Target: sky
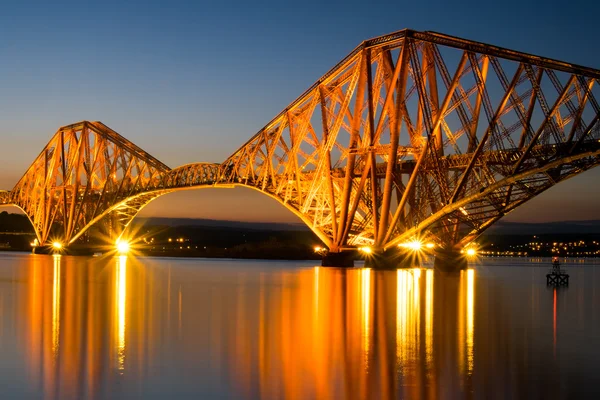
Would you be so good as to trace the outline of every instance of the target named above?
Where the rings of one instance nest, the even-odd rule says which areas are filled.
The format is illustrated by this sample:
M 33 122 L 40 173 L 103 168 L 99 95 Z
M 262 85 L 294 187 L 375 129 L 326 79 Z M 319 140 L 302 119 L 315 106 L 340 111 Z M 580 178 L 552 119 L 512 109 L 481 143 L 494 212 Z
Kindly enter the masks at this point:
M 595 31 L 600 4 L 587 1 L 512 1 L 424 1 L 420 2 L 340 1 L 265 2 L 257 1 L 164 1 L 40 2 L 0 0 L 0 189 L 10 190 L 59 127 L 81 120 L 101 121 L 171 167 L 192 162 L 222 162 L 363 40 L 405 28 L 436 31 L 597 68 L 600 64 Z M 296 217 L 272 199 L 250 189 L 206 189 L 168 194 L 149 204 L 140 215 L 274 222 L 297 222 Z M 566 220 L 600 219 L 600 168 L 561 183 L 505 217 L 507 221 L 540 222 Z

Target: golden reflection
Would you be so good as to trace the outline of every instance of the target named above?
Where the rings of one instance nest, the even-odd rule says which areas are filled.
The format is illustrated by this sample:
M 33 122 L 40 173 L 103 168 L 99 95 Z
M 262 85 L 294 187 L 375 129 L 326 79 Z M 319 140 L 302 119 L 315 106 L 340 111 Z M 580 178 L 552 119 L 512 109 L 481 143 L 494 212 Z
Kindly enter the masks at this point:
M 167 269 L 149 269 L 131 257 L 107 258 L 31 255 L 24 266 L 18 266 L 26 285 L 18 294 L 17 306 L 19 319 L 16 332 L 22 340 L 28 387 L 33 388 L 32 397 L 50 399 L 97 398 L 103 389 L 110 392 L 114 376 L 124 374 L 125 369 L 134 375 L 145 368 L 155 355 L 153 347 L 161 339 L 156 327 L 163 326 L 166 319 L 166 302 L 161 302 L 157 293 L 166 293 Z M 177 342 L 176 338 L 164 337 L 166 343 Z M 128 299 L 136 299 L 135 304 Z M 135 305 L 135 313 L 131 312 Z
M 416 308 L 418 313 L 418 311 L 420 306 L 420 295 L 419 280 L 421 275 L 421 271 L 419 268 L 415 268 L 411 270 L 413 281 L 413 304 Z M 418 330 L 418 325 L 417 328 Z
M 318 319 L 319 301 L 319 273 L 320 267 L 317 266 L 313 268 L 315 272 L 314 275 L 314 297 L 315 311 L 315 315 Z
M 404 269 L 397 270 L 396 317 L 396 354 L 398 366 L 401 370 L 407 368 L 407 366 L 418 358 L 418 354 L 420 327 L 420 281 L 421 271 L 418 267 L 410 270 Z
M 403 357 L 402 353 L 403 345 L 406 341 L 406 329 L 407 323 L 406 306 L 407 300 L 405 295 L 406 293 L 406 271 L 401 269 L 397 270 L 397 294 L 396 299 L 397 303 L 396 312 L 396 326 L 397 348 L 397 362 L 400 363 L 403 361 Z
M 53 284 L 52 317 L 52 352 L 55 359 L 57 356 L 59 347 L 60 327 L 60 287 L 61 255 L 58 254 L 53 255 Z
M 467 350 L 467 359 L 468 373 L 470 376 L 473 372 L 474 359 L 473 356 L 474 334 L 474 270 L 470 268 L 467 272 L 467 330 L 466 334 Z
M 265 399 L 346 398 L 443 398 L 447 390 L 470 390 L 475 364 L 481 369 L 484 361 L 475 362 L 475 271 L 469 270 L 460 275 L 416 268 L 395 270 L 310 268 L 297 271 L 262 271 L 258 274 L 215 268 L 180 268 L 125 256 L 114 259 L 84 261 L 63 255 L 56 258 L 37 256 L 28 272 L 27 302 L 23 302 L 23 314 L 27 314 L 26 355 L 31 382 L 38 385 L 46 398 L 91 398 L 103 388 L 124 381 L 119 375 L 131 377 L 144 376 L 159 362 L 191 369 L 201 360 L 209 367 L 206 373 L 230 387 L 232 398 L 252 397 Z M 194 306 L 183 307 L 183 291 L 190 283 L 196 289 L 186 292 L 186 301 Z
M 474 343 L 474 285 L 475 271 L 471 269 L 460 271 L 459 296 L 458 334 L 459 364 L 459 369 L 468 375 L 472 375 L 474 361 L 473 357 Z
M 427 367 L 428 371 L 431 368 L 433 353 L 433 288 L 434 272 L 431 268 L 426 271 L 426 289 L 425 302 L 426 300 L 425 309 L 425 346 Z
M 457 336 L 458 344 L 457 342 L 458 350 L 458 367 L 461 372 L 466 371 L 465 364 L 466 326 L 465 320 L 466 300 L 466 275 L 464 270 L 460 270 L 460 275 L 458 293 L 458 301 L 457 330 L 458 338 Z
M 361 296 L 362 310 L 363 332 L 362 334 L 363 338 L 363 346 L 365 358 L 365 366 L 368 370 L 368 363 L 370 340 L 370 318 L 371 296 L 371 269 L 367 268 L 361 269 Z
M 122 374 L 125 368 L 125 351 L 126 343 L 125 339 L 126 327 L 126 304 L 127 284 L 126 280 L 127 270 L 127 256 L 119 256 L 117 260 L 116 289 L 116 299 L 115 304 L 116 304 L 117 330 L 117 368 Z

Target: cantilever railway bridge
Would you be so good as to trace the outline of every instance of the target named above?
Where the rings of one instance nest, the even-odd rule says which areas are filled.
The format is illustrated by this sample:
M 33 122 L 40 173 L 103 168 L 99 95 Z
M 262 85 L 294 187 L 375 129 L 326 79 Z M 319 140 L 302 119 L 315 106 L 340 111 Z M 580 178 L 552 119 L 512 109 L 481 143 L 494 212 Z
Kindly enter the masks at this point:
M 60 128 L 11 191 L 0 192 L 0 203 L 18 206 L 29 216 L 41 244 L 58 237 L 64 244 L 84 240 L 90 226 L 102 227 L 114 240 L 119 237 L 141 208 L 159 196 L 177 190 L 238 185 L 255 189 L 281 202 L 315 232 L 333 254 L 360 246 L 370 246 L 376 251 L 386 251 L 416 237 L 424 238 L 447 250 L 458 250 L 472 241 L 502 216 L 554 185 L 600 163 L 600 110 L 596 97 L 600 71 L 438 33 L 403 30 L 363 42 L 221 164 L 197 163 L 172 169 L 100 122 L 85 121 Z

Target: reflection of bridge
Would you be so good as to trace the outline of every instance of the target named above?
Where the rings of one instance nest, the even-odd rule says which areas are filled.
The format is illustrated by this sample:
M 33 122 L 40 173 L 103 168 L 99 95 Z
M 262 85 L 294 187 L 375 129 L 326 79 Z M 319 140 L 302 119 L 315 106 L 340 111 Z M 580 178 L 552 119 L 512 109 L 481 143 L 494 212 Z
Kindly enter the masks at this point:
M 0 192 L 0 204 L 13 204 L 23 209 L 31 219 L 41 243 L 47 243 L 53 235 L 70 244 L 81 238 L 92 225 L 105 227 L 112 238 L 118 237 L 141 208 L 158 196 L 180 189 L 240 185 L 255 189 L 277 199 L 300 218 L 319 236 L 332 253 L 359 246 L 371 246 L 375 252 L 389 250 L 405 241 L 424 236 L 445 249 L 455 251 L 467 245 L 502 216 L 557 183 L 593 167 L 600 163 L 600 109 L 594 94 L 600 71 L 436 33 L 405 30 L 365 41 L 286 108 L 222 164 L 198 163 L 171 169 L 100 122 L 84 122 L 61 127 L 11 192 Z

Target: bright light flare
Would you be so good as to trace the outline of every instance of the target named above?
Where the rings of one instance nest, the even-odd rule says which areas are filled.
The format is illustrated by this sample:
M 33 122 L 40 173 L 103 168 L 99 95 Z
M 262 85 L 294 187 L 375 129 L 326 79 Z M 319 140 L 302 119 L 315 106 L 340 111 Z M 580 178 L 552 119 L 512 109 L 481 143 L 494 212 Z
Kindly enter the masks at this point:
M 372 248 L 367 246 L 359 248 L 360 251 L 366 254 L 372 254 Z
M 468 248 L 466 251 L 467 256 L 468 256 L 472 257 L 477 255 L 477 253 L 476 249 L 472 248 Z
M 423 244 L 421 241 L 417 240 L 412 240 L 414 241 L 407 242 L 400 245 L 400 247 L 403 247 L 413 251 L 419 251 L 422 249 L 423 245 Z
M 323 249 L 319 246 L 315 246 L 314 248 L 314 252 L 317 253 L 321 252 Z
M 54 243 L 53 241 L 52 247 L 57 250 L 59 250 L 63 248 L 63 246 L 61 242 L 55 241 Z
M 122 240 L 118 240 L 116 244 L 117 251 L 121 254 L 125 254 L 129 252 L 130 248 L 130 244 L 126 241 Z
M 432 249 L 436 246 L 435 245 L 434 243 L 427 243 L 426 246 L 426 248 L 431 249 Z

